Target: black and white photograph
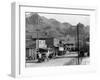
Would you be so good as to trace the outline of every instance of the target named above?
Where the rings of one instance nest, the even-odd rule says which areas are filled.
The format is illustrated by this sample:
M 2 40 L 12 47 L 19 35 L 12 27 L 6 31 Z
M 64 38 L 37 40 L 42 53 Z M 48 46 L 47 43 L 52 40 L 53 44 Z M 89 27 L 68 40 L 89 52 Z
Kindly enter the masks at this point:
M 50 66 L 60 66 L 77 65 L 89 65 L 90 61 L 90 50 L 89 52 L 90 36 L 89 32 L 90 26 L 90 16 L 88 15 L 78 15 L 63 13 L 65 14 L 55 13 L 37 12 L 25 12 L 25 48 L 26 52 L 25 61 L 26 62 L 25 65 L 27 67 L 33 67 Z

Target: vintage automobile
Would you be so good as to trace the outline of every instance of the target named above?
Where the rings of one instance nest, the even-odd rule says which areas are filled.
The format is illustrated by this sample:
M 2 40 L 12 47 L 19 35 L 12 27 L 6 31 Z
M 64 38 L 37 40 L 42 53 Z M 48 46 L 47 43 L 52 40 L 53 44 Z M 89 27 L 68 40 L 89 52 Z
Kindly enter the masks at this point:
M 45 61 L 46 57 L 47 58 L 48 49 L 39 48 L 38 51 L 37 57 L 38 61 L 38 62 L 42 62 Z M 48 50 L 50 51 L 48 57 L 50 59 L 52 59 L 54 54 L 53 50 L 52 49 Z M 41 56 L 42 57 L 39 57 L 39 53 Z
M 37 56 L 38 62 L 42 62 L 45 61 L 46 56 L 45 55 L 47 51 L 47 49 L 45 49 L 39 48 L 37 51 Z M 41 56 L 42 57 L 39 56 L 40 54 Z

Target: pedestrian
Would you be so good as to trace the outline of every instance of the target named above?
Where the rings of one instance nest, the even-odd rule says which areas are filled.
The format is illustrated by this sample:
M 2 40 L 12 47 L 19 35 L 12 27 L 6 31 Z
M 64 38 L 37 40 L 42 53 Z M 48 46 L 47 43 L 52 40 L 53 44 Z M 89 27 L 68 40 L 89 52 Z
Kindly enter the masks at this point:
M 41 62 L 42 56 L 42 55 L 38 50 L 37 52 L 38 58 L 38 62 Z
M 64 51 L 64 46 L 61 40 L 59 43 L 59 51 L 62 56 Z
M 46 59 L 48 62 L 50 53 L 50 48 L 48 48 L 48 52 L 46 54 Z

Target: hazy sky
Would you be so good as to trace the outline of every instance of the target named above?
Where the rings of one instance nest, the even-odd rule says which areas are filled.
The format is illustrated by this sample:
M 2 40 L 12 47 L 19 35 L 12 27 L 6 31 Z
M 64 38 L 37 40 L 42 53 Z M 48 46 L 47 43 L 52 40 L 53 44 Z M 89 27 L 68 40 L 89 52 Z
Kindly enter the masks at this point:
M 52 18 L 57 20 L 61 22 L 67 22 L 73 25 L 77 25 L 79 22 L 85 25 L 86 27 L 86 25 L 90 25 L 90 16 L 86 16 L 76 15 L 68 15 L 54 14 L 50 14 L 38 13 L 40 16 L 43 16 L 49 19 L 51 19 Z M 28 12 L 27 15 L 30 15 Z

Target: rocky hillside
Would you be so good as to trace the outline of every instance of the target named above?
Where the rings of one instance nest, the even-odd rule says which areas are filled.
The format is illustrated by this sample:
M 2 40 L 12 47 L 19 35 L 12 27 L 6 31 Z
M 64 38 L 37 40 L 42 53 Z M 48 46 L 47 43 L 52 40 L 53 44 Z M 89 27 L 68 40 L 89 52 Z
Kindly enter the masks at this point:
M 85 26 L 81 23 L 80 23 L 76 25 L 71 25 L 71 24 L 66 22 L 62 23 L 58 21 L 57 20 L 52 18 L 53 19 L 49 19 L 43 16 L 38 15 L 40 14 L 35 13 L 33 14 L 29 15 L 31 16 L 26 17 L 26 35 L 30 33 L 37 32 L 38 30 L 41 34 L 45 34 L 42 36 L 57 37 L 66 37 L 64 38 L 68 37 L 66 36 L 77 37 L 77 27 L 78 25 L 78 29 L 80 34 L 80 38 L 84 37 L 85 36 L 89 37 L 89 26 L 87 26 L 89 25 Z M 31 33 L 30 35 L 32 35 Z

